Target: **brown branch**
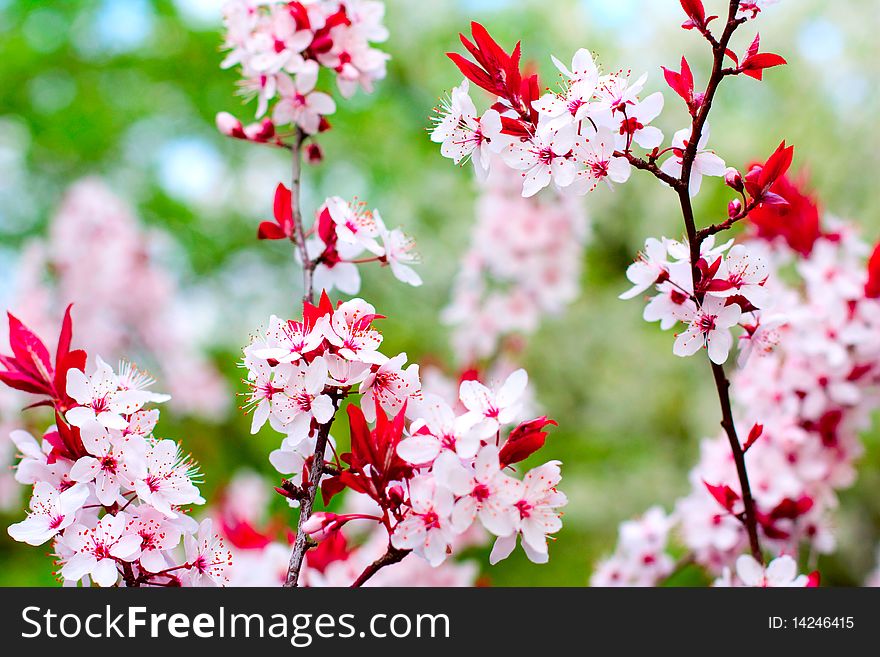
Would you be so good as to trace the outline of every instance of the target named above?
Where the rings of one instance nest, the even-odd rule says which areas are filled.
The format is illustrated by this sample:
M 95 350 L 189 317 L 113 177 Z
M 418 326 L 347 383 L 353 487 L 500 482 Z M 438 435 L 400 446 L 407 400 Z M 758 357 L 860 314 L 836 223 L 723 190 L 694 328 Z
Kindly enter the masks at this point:
M 306 495 L 302 496 L 296 535 L 290 559 L 284 587 L 297 587 L 299 576 L 306 551 L 311 547 L 309 537 L 303 529 L 303 525 L 311 516 L 320 482 L 324 474 L 324 468 L 325 462 L 323 456 L 327 445 L 330 429 L 336 414 L 329 422 L 320 426 L 311 467 L 309 471 L 309 478 Z
M 327 423 L 319 427 L 307 485 L 302 488 L 300 498 L 300 510 L 296 535 L 289 563 L 284 587 L 297 587 L 302 565 L 306 552 L 311 546 L 311 541 L 302 527 L 311 516 L 318 489 L 325 470 L 325 454 L 330 430 L 336 413 Z M 297 248 L 303 269 L 303 301 L 314 303 L 313 274 L 317 261 L 310 259 L 308 253 L 300 203 L 302 164 L 302 148 L 306 135 L 301 129 L 297 128 L 292 149 L 291 188 L 291 214 L 294 230 L 291 238 Z M 336 397 L 334 401 L 334 406 L 337 410 L 342 397 Z
M 302 164 L 302 147 L 307 135 L 297 127 L 292 148 L 291 187 L 291 214 L 294 230 L 291 239 L 298 251 L 303 270 L 303 301 L 313 302 L 313 290 L 312 277 L 314 269 L 316 263 L 311 260 L 308 255 L 305 233 L 300 203 Z
M 725 77 L 724 62 L 725 53 L 733 33 L 742 22 L 735 18 L 740 4 L 739 0 L 731 0 L 729 5 L 728 20 L 721 38 L 712 44 L 713 56 L 713 68 L 700 109 L 693 121 L 690 139 L 683 155 L 680 184 L 677 188 L 688 240 L 694 289 L 696 294 L 700 276 L 697 265 L 701 256 L 700 251 L 702 240 L 696 226 L 690 195 L 690 178 L 699 142 L 721 80 Z M 763 563 L 757 528 L 757 519 L 742 448 L 735 427 L 729 393 L 730 384 L 722 366 L 711 363 L 713 376 L 722 412 L 721 425 L 727 436 L 735 462 L 744 504 L 743 522 L 747 532 L 752 555 L 759 563 Z
M 754 199 L 749 202 L 747 206 L 736 215 L 722 222 L 705 227 L 697 231 L 697 240 L 701 243 L 708 237 L 727 230 L 740 221 L 746 218 L 760 202 Z
M 681 180 L 675 178 L 665 173 L 654 163 L 643 159 L 636 156 L 632 153 L 628 151 L 616 151 L 612 154 L 616 157 L 623 157 L 627 159 L 633 167 L 651 173 L 657 178 L 671 187 L 677 190 L 682 186 Z
M 402 550 L 389 545 L 385 554 L 368 566 L 357 578 L 351 586 L 353 588 L 360 587 L 380 570 L 385 567 L 402 561 L 412 550 Z

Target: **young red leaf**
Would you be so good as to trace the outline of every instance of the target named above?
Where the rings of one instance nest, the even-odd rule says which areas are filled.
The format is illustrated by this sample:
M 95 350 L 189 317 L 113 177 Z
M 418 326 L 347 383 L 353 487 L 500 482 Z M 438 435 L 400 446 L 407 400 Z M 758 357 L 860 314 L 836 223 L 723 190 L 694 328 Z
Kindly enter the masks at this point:
M 694 79 L 688 63 L 684 57 L 681 58 L 681 71 L 677 72 L 673 70 L 662 67 L 667 84 L 686 102 L 691 113 L 694 114 L 697 108 L 694 98 Z
M 688 17 L 697 26 L 704 26 L 706 21 L 705 10 L 701 0 L 680 0 L 680 3 L 684 11 Z
M 704 485 L 716 501 L 726 510 L 730 513 L 733 513 L 733 506 L 741 497 L 727 485 L 712 485 L 704 481 Z
M 771 53 L 759 53 L 744 60 L 740 68 L 744 74 L 760 81 L 763 77 L 763 70 L 765 69 L 787 64 L 787 61 L 779 55 Z
M 257 236 L 261 240 L 273 240 L 284 239 L 287 237 L 279 226 L 272 222 L 264 221 L 259 224 Z
M 867 298 L 880 298 L 880 242 L 877 243 L 869 259 L 867 267 L 868 273 L 868 278 L 865 287 L 865 294 Z
M 742 448 L 744 452 L 748 450 L 760 437 L 763 433 L 763 425 L 757 423 L 753 425 L 750 431 L 746 441 Z
M 502 467 L 525 460 L 544 445 L 548 433 L 541 430 L 548 425 L 557 425 L 556 421 L 550 420 L 545 416 L 525 422 L 513 429 L 499 453 L 499 459 Z

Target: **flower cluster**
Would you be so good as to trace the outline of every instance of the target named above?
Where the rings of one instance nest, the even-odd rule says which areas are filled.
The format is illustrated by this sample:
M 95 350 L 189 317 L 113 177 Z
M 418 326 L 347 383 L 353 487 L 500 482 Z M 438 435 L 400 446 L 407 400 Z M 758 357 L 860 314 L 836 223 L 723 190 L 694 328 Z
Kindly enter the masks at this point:
M 404 368 L 406 353 L 389 358 L 379 351 L 383 337 L 372 325 L 380 316 L 361 298 L 340 303 L 334 308 L 325 293 L 318 307 L 305 302 L 302 321 L 271 319 L 269 329 L 244 350 L 255 432 L 266 422 L 286 436 L 280 448 L 269 456 L 277 471 L 290 476 L 278 490 L 295 504 L 303 499 L 320 439 L 327 440 L 321 488 L 325 504 L 346 488 L 370 499 L 374 508 L 370 513 L 314 513 L 302 527 L 317 541 L 325 540 L 354 519 L 384 526 L 392 550 L 402 557 L 411 550 L 436 567 L 445 560 L 457 538 L 469 531 L 476 520 L 497 538 L 491 559 L 494 563 L 510 554 L 520 536 L 527 555 L 540 564 L 548 559 L 547 536 L 561 529 L 558 509 L 567 498 L 555 489 L 560 479 L 559 463 L 554 460 L 527 472 L 521 481 L 506 473 L 544 445 L 549 419 L 542 417 L 514 426 L 528 380 L 524 370 L 513 372 L 500 387 L 490 388 L 473 379 L 460 383 L 460 413 L 436 396 L 422 394 L 417 364 Z M 349 403 L 346 409 L 351 433 L 351 451 L 338 454 L 328 432 L 342 400 L 359 393 L 361 406 Z
M 470 247 L 463 257 L 455 280 L 452 299 L 442 317 L 454 327 L 452 342 L 456 354 L 462 363 L 469 364 L 494 355 L 506 342 L 514 342 L 513 336 L 533 334 L 544 317 L 560 315 L 577 296 L 582 265 L 583 248 L 588 236 L 587 219 L 581 204 L 569 196 L 549 193 L 525 200 L 517 193 L 520 178 L 507 167 L 495 167 L 481 186 L 481 193 L 476 206 L 476 223 L 472 232 Z
M 652 171 L 665 183 L 675 185 L 682 174 L 685 155 L 692 149 L 688 191 L 693 196 L 700 191 L 702 176 L 724 176 L 726 164 L 708 148 L 709 128 L 701 123 L 697 138 L 692 140 L 692 126 L 677 131 L 668 147 L 661 149 L 665 135 L 652 124 L 663 110 L 664 98 L 660 91 L 642 97 L 648 74 L 634 79 L 630 71 L 602 74 L 590 51 L 581 48 L 574 54 L 570 67 L 553 56 L 552 60 L 562 77 L 561 89 L 541 94 L 537 75 L 522 73 L 520 43 L 508 54 L 479 23 L 472 23 L 472 39 L 459 35 L 473 61 L 453 52 L 448 55 L 466 78 L 437 109 L 431 139 L 441 145 L 441 154 L 459 164 L 471 159 L 479 176 L 486 176 L 494 153 L 508 166 L 522 173 L 522 196 L 530 197 L 551 184 L 557 189 L 582 196 L 603 183 L 611 187 L 629 180 L 633 164 Z M 734 62 L 730 74 L 743 74 L 760 79 L 764 69 L 786 63 L 778 54 L 760 53 L 758 37 L 741 59 L 728 49 L 727 54 Z M 681 72 L 664 70 L 668 85 L 685 100 L 692 116 L 696 117 L 705 99 L 694 91 L 694 78 L 684 57 Z M 470 82 L 485 90 L 496 100 L 489 109 L 479 115 L 470 94 Z M 690 26 L 706 31 L 708 19 L 699 1 L 684 9 L 690 12 Z M 632 147 L 644 149 L 647 159 L 635 158 Z
M 753 329 L 742 342 L 742 359 L 747 358 L 752 347 L 764 348 L 770 329 L 766 321 L 762 326 L 759 312 L 766 304 L 766 284 L 769 272 L 768 265 L 761 257 L 744 245 L 732 246 L 733 240 L 717 246 L 713 236 L 702 242 L 700 258 L 697 262 L 698 279 L 695 291 L 688 247 L 683 243 L 665 238 L 647 240 L 642 255 L 627 269 L 627 276 L 634 285 L 621 295 L 622 300 L 632 298 L 650 289 L 654 292 L 644 311 L 644 320 L 658 323 L 664 331 L 682 323 L 688 328 L 676 335 L 673 351 L 677 356 L 690 356 L 705 348 L 711 361 L 717 364 L 726 362 L 734 341 L 731 329 L 740 324 Z
M 285 582 L 291 547 L 291 536 L 283 531 L 284 523 L 280 518 L 267 519 L 268 487 L 263 478 L 253 473 L 238 473 L 228 485 L 215 512 L 215 524 L 234 554 L 234 565 L 230 572 L 229 586 L 279 586 Z M 301 576 L 301 585 L 311 587 L 348 587 L 365 568 L 382 556 L 387 546 L 387 534 L 380 525 L 370 526 L 372 530 L 367 533 L 356 531 L 361 525 L 346 525 L 323 540 L 318 546 L 307 553 Z M 435 568 L 422 559 L 407 559 L 384 568 L 363 585 L 368 586 L 392 586 L 415 587 L 435 586 L 450 587 L 473 586 L 476 580 L 477 570 L 475 563 L 449 560 Z M 353 492 L 346 496 L 345 507 L 349 513 L 369 513 L 373 506 L 368 497 Z M 461 541 L 456 544 L 456 549 L 469 545 Z
M 398 280 L 413 286 L 420 286 L 423 282 L 411 265 L 419 263 L 421 259 L 415 249 L 415 242 L 399 228 L 388 230 L 378 210 L 367 210 L 365 204 L 355 201 L 349 202 L 335 196 L 326 199 L 317 212 L 311 236 L 306 241 L 306 254 L 313 271 L 313 286 L 330 292 L 334 288 L 346 294 L 355 295 L 360 291 L 361 279 L 357 265 L 374 262 L 387 266 Z M 291 191 L 280 183 L 276 189 L 274 204 L 274 221 L 264 221 L 259 225 L 258 238 L 272 240 L 286 239 L 296 242 Z M 365 252 L 370 255 L 362 257 Z
M 387 39 L 387 31 L 383 25 L 384 3 L 371 0 L 303 0 L 299 2 L 269 2 L 253 0 L 231 0 L 223 7 L 226 30 L 224 48 L 229 51 L 222 64 L 224 68 L 239 66 L 242 74 L 241 91 L 246 98 L 257 97 L 256 117 L 260 119 L 268 113 L 272 104 L 270 118 L 246 127 L 228 113 L 218 114 L 218 127 L 226 135 L 254 141 L 282 143 L 282 136 L 276 132 L 276 127 L 292 125 L 310 136 L 329 127 L 325 117 L 335 112 L 335 102 L 329 94 L 316 90 L 320 69 L 333 72 L 340 94 L 348 99 L 360 88 L 370 92 L 375 81 L 385 77 L 388 55 L 370 45 Z
M 838 491 L 851 485 L 856 477 L 855 463 L 863 451 L 859 435 L 880 403 L 880 298 L 880 265 L 875 258 L 864 264 L 869 248 L 848 225 L 829 218 L 822 227 L 812 220 L 818 204 L 793 180 L 783 177 L 773 188 L 787 203 L 757 214 L 744 248 L 760 257 L 768 274 L 766 303 L 761 316 L 742 322 L 740 369 L 733 375 L 731 387 L 736 423 L 741 432 L 763 546 L 776 555 L 794 554 L 805 544 L 815 553 L 828 553 L 836 549 L 832 514 L 837 505 Z M 691 473 L 692 491 L 677 502 L 673 519 L 682 542 L 698 563 L 717 574 L 731 569 L 748 542 L 740 519 L 743 509 L 742 493 L 726 435 L 703 441 L 699 463 Z M 798 277 L 789 285 L 776 272 L 793 267 Z M 637 576 L 656 583 L 662 579 L 643 567 Z M 774 215 L 789 217 L 790 223 L 771 221 Z M 615 561 L 627 549 L 622 540 Z M 743 583 L 757 578 L 740 573 Z
M 13 432 L 12 438 L 22 456 L 15 472 L 16 481 L 33 486 L 27 518 L 7 528 L 11 538 L 36 546 L 52 541 L 60 576 L 68 584 L 146 586 L 223 585 L 232 557 L 208 520 L 199 525 L 185 514 L 183 506 L 205 503 L 197 488 L 198 469 L 189 457 L 182 455 L 178 442 L 153 436 L 159 411 L 146 405 L 166 401 L 168 396 L 148 391 L 153 379 L 126 363 L 116 372 L 98 356 L 90 374 L 86 374 L 87 353 L 70 349 L 72 328 L 69 309 L 64 318 L 54 361 L 43 342 L 11 314 L 9 320 L 11 356 L 0 356 L 0 381 L 13 388 L 39 396 L 37 404 L 53 407 L 56 421 L 39 442 L 25 431 Z
M 591 586 L 639 587 L 653 586 L 671 574 L 674 568 L 674 561 L 666 551 L 669 534 L 674 522 L 660 507 L 652 507 L 639 519 L 626 521 L 620 525 L 617 552 L 597 564 L 590 581 Z

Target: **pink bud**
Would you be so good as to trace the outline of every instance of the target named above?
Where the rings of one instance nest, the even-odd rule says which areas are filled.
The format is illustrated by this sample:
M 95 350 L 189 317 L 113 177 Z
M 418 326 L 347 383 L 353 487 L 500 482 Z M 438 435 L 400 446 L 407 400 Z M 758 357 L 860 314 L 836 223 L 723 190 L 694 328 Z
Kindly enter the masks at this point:
M 405 494 L 403 489 L 400 485 L 396 485 L 389 489 L 388 494 L 390 501 L 394 504 L 398 506 L 403 502 L 405 498 Z
M 727 186 L 739 192 L 743 192 L 744 185 L 742 176 L 738 170 L 732 167 L 728 167 L 725 172 L 725 182 Z
M 316 143 L 313 142 L 308 144 L 305 150 L 305 158 L 308 163 L 312 165 L 319 164 L 323 159 L 323 153 L 321 147 Z
M 734 199 L 729 202 L 728 207 L 728 215 L 732 218 L 738 216 L 742 210 L 742 202 L 738 199 Z
M 264 143 L 271 139 L 275 136 L 275 126 L 271 119 L 267 118 L 260 122 L 251 124 L 244 128 L 244 133 L 247 139 L 260 143 Z
M 215 120 L 216 126 L 222 135 L 242 139 L 246 137 L 243 129 L 242 123 L 236 118 L 228 112 L 219 112 L 216 116 Z
M 319 512 L 312 515 L 302 526 L 302 530 L 310 536 L 314 540 L 319 542 L 327 538 L 331 532 L 338 529 L 338 518 L 337 514 Z

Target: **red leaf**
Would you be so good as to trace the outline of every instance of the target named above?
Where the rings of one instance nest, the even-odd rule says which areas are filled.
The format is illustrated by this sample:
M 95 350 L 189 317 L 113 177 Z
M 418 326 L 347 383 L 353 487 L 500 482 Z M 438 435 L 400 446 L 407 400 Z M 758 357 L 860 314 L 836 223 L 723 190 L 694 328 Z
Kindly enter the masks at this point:
M 760 42 L 760 34 L 756 32 L 756 35 L 746 52 L 746 59 L 755 55 L 759 52 Z
M 791 179 L 783 175 L 771 186 L 770 191 L 764 194 L 762 203 L 749 214 L 748 219 L 755 228 L 758 237 L 770 241 L 781 238 L 796 252 L 806 256 L 810 254 L 815 243 L 822 234 L 819 208 L 816 199 L 808 193 L 805 176 L 801 176 L 797 179 Z M 770 203 L 774 196 L 784 199 L 784 204 Z M 880 283 L 876 284 L 880 294 Z
M 704 481 L 703 483 L 716 501 L 726 510 L 730 513 L 733 513 L 733 506 L 741 497 L 727 485 L 712 485 Z
M 742 63 L 740 70 L 746 75 L 758 80 L 762 80 L 764 69 L 786 64 L 786 60 L 779 55 L 771 53 L 761 53 L 749 57 Z
M 0 382 L 14 389 L 34 394 L 51 394 L 51 391 L 28 375 L 17 372 L 7 371 L 0 373 Z
M 9 341 L 19 370 L 24 373 L 30 374 L 33 378 L 51 387 L 51 381 L 52 367 L 49 353 L 43 342 L 19 320 L 10 313 L 7 313 L 9 321 Z
M 66 354 L 63 359 L 56 363 L 55 384 L 55 389 L 58 400 L 67 406 L 72 401 L 68 396 L 66 390 L 66 384 L 67 374 L 69 370 L 74 369 L 85 371 L 87 359 L 87 353 L 83 350 L 74 350 Z
M 557 425 L 556 421 L 550 420 L 545 416 L 522 423 L 511 431 L 507 441 L 501 449 L 499 455 L 499 459 L 502 467 L 525 460 L 543 446 L 548 434 L 541 430 L 548 425 Z
M 274 200 L 274 216 L 279 226 L 289 235 L 292 228 L 292 216 L 291 191 L 282 184 L 280 182 L 276 188 Z
M 757 423 L 753 425 L 750 431 L 745 444 L 743 446 L 743 452 L 747 451 L 760 437 L 763 433 L 763 425 Z
M 680 0 L 680 3 L 687 16 L 698 26 L 704 26 L 706 21 L 705 10 L 701 1 L 702 0 Z
M 257 235 L 259 240 L 273 240 L 284 239 L 287 237 L 281 228 L 276 224 L 268 221 L 260 222 Z
M 694 81 L 692 72 L 685 58 L 681 58 L 681 73 L 662 67 L 667 84 L 686 102 L 692 114 L 695 112 L 694 93 Z
M 66 309 L 64 315 L 56 351 L 56 365 L 62 361 L 70 349 L 72 338 L 72 327 L 71 310 L 73 304 L 69 304 Z
M 865 294 L 867 298 L 880 298 L 880 242 L 878 242 L 867 264 L 868 278 L 865 287 Z
M 819 571 L 812 571 L 808 576 L 806 588 L 816 588 L 820 586 L 820 575 Z

